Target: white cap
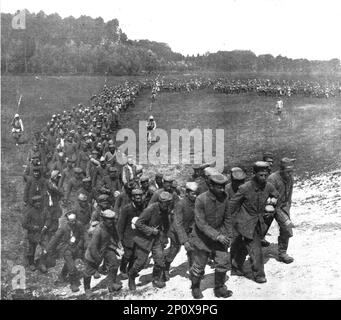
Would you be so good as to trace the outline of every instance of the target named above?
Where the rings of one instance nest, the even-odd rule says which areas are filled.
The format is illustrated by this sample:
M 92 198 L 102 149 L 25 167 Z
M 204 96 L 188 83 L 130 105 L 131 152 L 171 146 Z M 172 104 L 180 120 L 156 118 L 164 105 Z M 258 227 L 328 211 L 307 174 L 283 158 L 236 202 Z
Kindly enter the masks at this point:
M 51 179 L 53 179 L 61 173 L 57 170 L 53 170 L 51 173 Z
M 72 213 L 67 213 L 67 218 L 69 221 L 73 221 L 76 220 L 76 215 L 73 211 Z
M 194 192 L 197 191 L 198 187 L 198 184 L 195 182 L 187 182 L 185 187 L 187 190 L 194 191 Z
M 217 174 L 219 174 L 219 173 L 215 168 L 211 167 L 208 167 L 204 169 L 204 172 L 205 176 L 209 176 Z
M 15 118 L 20 116 L 18 115 L 20 114 L 15 114 L 14 118 L 15 116 Z
M 141 165 L 137 165 L 136 167 L 136 171 L 139 172 L 143 172 L 143 166 Z
M 154 119 L 152 115 L 149 117 L 149 121 L 150 120 Z
M 116 217 L 116 213 L 113 211 L 109 209 L 107 209 L 101 212 L 102 217 L 106 218 L 111 219 Z

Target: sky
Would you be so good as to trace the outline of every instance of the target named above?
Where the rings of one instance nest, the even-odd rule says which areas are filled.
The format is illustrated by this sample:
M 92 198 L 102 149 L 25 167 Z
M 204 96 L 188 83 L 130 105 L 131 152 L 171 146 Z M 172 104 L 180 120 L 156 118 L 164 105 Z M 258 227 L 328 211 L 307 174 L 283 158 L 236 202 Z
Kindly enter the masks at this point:
M 292 58 L 306 58 L 312 60 L 328 60 L 334 58 L 341 58 L 341 0 L 195 0 L 100 0 L 92 1 L 84 0 L 80 1 L 60 0 L 55 1 L 37 0 L 1 0 L 1 12 L 14 13 L 18 10 L 26 8 L 31 12 L 37 13 L 41 10 L 48 14 L 57 13 L 63 18 L 71 15 L 77 18 L 81 15 L 87 15 L 94 18 L 101 17 L 106 21 L 117 18 L 123 31 L 127 34 L 128 38 L 134 40 L 145 39 L 167 43 L 173 51 L 188 55 L 225 50 L 251 50 L 257 55 L 269 53 L 275 56 L 280 55 Z

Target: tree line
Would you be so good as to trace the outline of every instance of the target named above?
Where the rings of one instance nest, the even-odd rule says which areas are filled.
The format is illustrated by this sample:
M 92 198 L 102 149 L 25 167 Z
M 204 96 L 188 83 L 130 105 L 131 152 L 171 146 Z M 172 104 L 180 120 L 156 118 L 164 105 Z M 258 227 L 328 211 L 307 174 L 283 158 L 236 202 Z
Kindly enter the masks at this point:
M 48 15 L 41 11 L 36 14 L 25 10 L 25 29 L 21 30 L 12 28 L 12 19 L 17 14 L 1 13 L 1 64 L 2 72 L 14 74 L 27 73 L 54 74 L 97 74 L 120 75 L 136 75 L 145 73 L 171 71 L 213 70 L 233 72 L 292 72 L 309 74 L 314 73 L 337 73 L 341 71 L 340 60 L 334 59 L 327 61 L 310 61 L 306 59 L 292 59 L 280 56 L 275 57 L 269 54 L 256 56 L 252 51 L 237 50 L 231 51 L 221 51 L 199 55 L 186 56 L 173 52 L 169 46 L 165 43 L 146 40 L 130 40 L 120 27 L 117 18 L 106 22 L 101 17 L 93 18 L 86 16 L 61 18 L 57 13 Z

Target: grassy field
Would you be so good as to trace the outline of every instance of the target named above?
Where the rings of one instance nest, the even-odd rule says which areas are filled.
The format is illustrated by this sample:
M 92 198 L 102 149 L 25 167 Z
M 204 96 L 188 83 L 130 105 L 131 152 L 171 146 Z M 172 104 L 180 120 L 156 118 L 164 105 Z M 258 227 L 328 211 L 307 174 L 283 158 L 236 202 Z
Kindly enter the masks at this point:
M 253 94 L 237 95 L 228 95 L 215 93 L 211 89 L 200 91 L 195 91 L 188 93 L 162 93 L 153 105 L 151 112 L 147 112 L 149 104 L 147 98 L 140 100 L 141 108 L 139 105 L 122 117 L 130 128 L 137 128 L 139 120 L 147 119 L 148 114 L 153 114 L 159 128 L 166 130 L 170 140 L 170 129 L 186 129 L 191 130 L 195 128 L 204 129 L 224 129 L 224 146 L 217 147 L 219 152 L 224 148 L 224 156 L 226 169 L 237 165 L 250 166 L 254 160 L 259 160 L 265 150 L 274 152 L 277 159 L 286 156 L 296 158 L 297 162 L 296 174 L 301 177 L 334 169 L 341 157 L 341 145 L 339 141 L 341 134 L 340 122 L 336 119 L 341 119 L 341 102 L 340 98 L 330 99 L 303 98 L 292 97 L 284 99 L 285 111 L 280 119 L 272 113 L 277 99 L 273 97 L 261 97 Z M 213 149 L 215 149 L 215 139 L 213 139 Z
M 273 151 L 277 158 L 285 156 L 297 158 L 296 176 L 302 181 L 309 176 L 319 174 L 339 168 L 341 157 L 341 122 L 341 102 L 339 98 L 327 99 L 301 98 L 293 97 L 284 99 L 285 111 L 280 121 L 273 113 L 276 98 L 249 95 L 230 96 L 214 93 L 212 89 L 188 93 L 161 93 L 149 112 L 149 91 L 140 96 L 135 107 L 122 116 L 123 126 L 137 129 L 139 120 L 146 120 L 149 114 L 153 114 L 159 127 L 169 132 L 173 129 L 190 129 L 196 128 L 225 129 L 224 154 L 226 168 L 236 165 L 249 166 L 253 161 L 259 159 L 265 150 Z M 11 118 L 17 112 L 16 103 L 19 94 L 24 94 L 19 112 L 24 120 L 27 142 L 34 131 L 45 124 L 53 113 L 58 113 L 80 103 L 88 105 L 90 96 L 98 91 L 104 84 L 104 77 L 30 77 L 14 77 L 6 76 L 1 79 L 2 90 L 1 103 L 1 198 L 2 290 L 6 291 L 12 278 L 11 265 L 23 264 L 24 234 L 21 227 L 23 182 L 22 176 L 24 160 L 31 145 L 28 143 L 15 147 L 9 136 Z M 44 295 L 48 297 L 54 278 L 36 273 L 29 275 L 27 285 L 33 290 L 44 290 Z M 189 171 L 178 165 L 173 171 L 178 174 L 178 180 L 184 180 Z M 109 78 L 108 83 L 113 84 L 126 80 L 126 78 Z

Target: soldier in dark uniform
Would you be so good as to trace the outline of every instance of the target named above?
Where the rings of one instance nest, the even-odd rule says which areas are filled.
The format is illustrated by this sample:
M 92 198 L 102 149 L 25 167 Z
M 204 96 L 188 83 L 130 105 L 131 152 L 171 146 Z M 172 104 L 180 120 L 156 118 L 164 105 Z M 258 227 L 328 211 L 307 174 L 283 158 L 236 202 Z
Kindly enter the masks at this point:
M 30 201 L 35 195 L 39 195 L 42 196 L 43 205 L 46 206 L 47 194 L 47 181 L 41 174 L 41 168 L 40 166 L 36 166 L 34 167 L 33 168 L 33 176 L 28 178 L 24 191 L 24 203 L 33 205 L 34 204 Z
M 92 188 L 91 178 L 90 177 L 86 177 L 82 179 L 82 185 L 80 189 L 76 192 L 77 197 L 80 195 L 78 194 L 82 194 L 86 195 L 87 199 L 87 201 L 90 205 L 92 208 L 93 202 L 95 199 L 95 194 Z
M 108 170 L 108 175 L 103 178 L 99 184 L 100 186 L 104 186 L 109 189 L 113 197 L 114 201 L 112 204 L 113 206 L 115 203 L 115 201 L 119 193 L 121 192 L 122 188 L 121 184 L 119 180 L 119 176 L 118 169 L 115 167 L 109 167 Z M 118 194 L 117 192 L 118 190 Z
M 165 280 L 168 281 L 169 279 L 169 272 L 170 266 L 173 261 L 180 250 L 182 244 L 186 249 L 190 268 L 192 264 L 191 253 L 194 250 L 189 241 L 189 236 L 192 230 L 194 222 L 194 204 L 197 196 L 198 190 L 198 184 L 195 182 L 186 182 L 186 193 L 184 198 L 180 200 L 175 206 L 174 211 L 174 220 L 171 226 L 170 232 L 169 236 L 171 240 L 170 246 L 165 258 Z
M 105 194 L 99 194 L 96 201 L 97 202 L 97 206 L 93 212 L 92 213 L 91 218 L 91 222 L 96 221 L 100 221 L 101 217 L 101 213 L 106 210 L 111 208 L 109 200 L 109 195 Z
M 245 183 L 246 175 L 245 171 L 242 169 L 238 167 L 235 167 L 231 168 L 230 173 L 231 182 L 226 185 L 225 191 L 227 195 L 228 201 L 230 201 L 234 196 L 237 192 L 239 187 Z M 232 226 L 232 231 L 233 235 L 232 242 L 233 244 L 234 239 L 238 236 L 238 232 L 235 229 L 233 225 Z M 232 260 L 231 258 L 234 254 L 233 250 L 237 250 L 239 249 L 235 247 L 231 247 L 230 250 L 230 262 L 232 265 Z
M 132 190 L 136 188 L 136 186 L 135 182 L 132 182 L 132 181 L 125 185 L 124 186 L 124 191 L 120 193 L 116 199 L 114 207 L 114 211 L 118 214 L 118 218 L 120 215 L 121 209 L 126 205 L 130 203 L 131 199 L 131 194 Z
M 49 196 L 48 207 L 48 211 L 51 222 L 47 232 L 48 236 L 48 242 L 57 230 L 59 225 L 59 220 L 62 215 L 62 210 L 60 205 L 60 201 L 64 195 L 62 190 L 58 187 L 58 183 L 61 176 L 59 170 L 53 170 L 51 173 L 51 178 L 48 182 L 47 188 Z
M 33 158 L 37 158 L 41 161 L 40 162 L 42 161 L 42 156 L 40 151 L 39 150 L 39 146 L 38 144 L 34 144 L 32 147 L 32 149 L 30 149 L 28 155 L 27 159 L 27 163 L 30 163 Z
M 272 152 L 267 151 L 263 153 L 263 161 L 267 162 L 269 166 L 269 174 L 270 176 L 271 172 L 273 166 L 274 160 L 274 156 Z M 270 218 L 269 222 L 266 217 L 265 219 L 265 222 L 268 226 L 263 238 L 261 239 L 261 243 L 262 247 L 266 247 L 270 246 L 270 242 L 269 242 L 265 239 L 268 229 L 269 229 L 273 219 Z
M 75 160 L 71 158 L 67 158 L 66 162 L 67 164 L 66 168 L 63 169 L 61 173 L 61 177 L 59 183 L 59 187 L 63 188 L 64 184 L 67 185 L 71 179 L 72 178 L 75 176 L 74 173 L 74 168 Z
M 53 171 L 53 170 L 57 170 L 60 172 L 62 172 L 66 167 L 65 156 L 63 152 L 56 152 L 50 164 L 50 170 Z
M 33 172 L 35 167 L 39 167 L 41 172 L 41 176 L 45 178 L 46 172 L 42 166 L 40 161 L 39 158 L 35 157 L 37 158 L 32 158 L 31 162 L 26 166 L 24 166 L 24 175 L 23 173 L 24 182 L 27 183 L 28 179 L 33 176 Z
M 77 167 L 73 169 L 74 173 L 74 177 L 71 178 L 66 187 L 65 198 L 68 202 L 69 201 L 71 197 L 71 200 L 75 200 L 75 195 L 78 190 L 82 187 L 82 181 L 84 177 L 84 173 L 82 169 Z
M 93 184 L 92 186 L 93 188 L 97 188 L 100 184 L 103 179 L 109 175 L 108 169 L 105 158 L 102 156 L 99 161 L 100 165 L 94 169 L 94 171 L 92 183 Z
M 170 223 L 169 219 L 170 209 L 172 201 L 172 195 L 164 191 L 159 196 L 158 201 L 149 205 L 141 214 L 135 223 L 136 231 L 136 235 L 134 238 L 134 261 L 128 273 L 129 279 L 129 287 L 133 290 L 135 287 L 135 279 L 137 275 L 144 267 L 148 259 L 149 254 L 151 251 L 154 262 L 153 275 L 153 287 L 162 288 L 166 285 L 162 278 L 165 266 L 164 255 L 164 248 L 168 240 L 167 235 L 169 231 Z
M 266 229 L 266 225 L 264 221 L 265 209 L 268 199 L 272 197 L 277 199 L 278 193 L 272 184 L 268 183 L 267 180 L 269 170 L 267 162 L 259 161 L 253 165 L 254 176 L 251 180 L 240 186 L 237 192 L 229 202 L 230 213 L 233 217 L 233 224 L 237 234 L 232 244 L 231 251 L 231 275 L 244 275 L 243 266 L 247 254 L 250 255 L 254 280 L 259 283 L 266 282 L 262 249 L 261 244 L 261 240 Z
M 151 198 L 156 190 L 149 182 L 149 177 L 146 175 L 142 175 L 140 179 L 140 185 L 143 192 L 143 201 L 145 208 L 149 203 Z
M 78 153 L 77 157 L 76 166 L 81 168 L 85 173 L 86 171 L 87 166 L 89 159 L 89 154 L 87 146 L 85 143 L 81 143 L 81 149 Z
M 46 223 L 47 219 L 47 212 L 43 204 L 43 197 L 40 195 L 35 195 L 29 199 L 28 204 L 24 211 L 24 215 L 22 223 L 23 228 L 27 230 L 27 235 L 28 249 L 26 255 L 27 260 L 30 270 L 32 271 L 36 270 L 35 263 L 34 259 L 36 250 L 38 244 L 42 243 L 44 235 L 44 233 L 47 229 Z
M 172 190 L 172 186 L 174 179 L 172 176 L 168 175 L 167 175 L 163 177 L 163 186 L 162 188 L 155 191 L 149 202 L 149 206 L 150 205 L 158 201 L 159 197 L 162 192 L 167 192 L 171 194 L 173 198 L 173 205 L 172 209 L 173 209 L 175 204 L 179 199 L 177 193 Z
M 163 174 L 158 172 L 157 174 L 156 172 L 155 179 L 155 185 L 156 189 L 161 189 L 163 186 Z
M 209 190 L 208 186 L 210 182 L 209 176 L 220 174 L 218 170 L 216 168 L 212 167 L 205 167 L 203 170 L 203 175 L 199 185 L 199 194 L 203 193 Z
M 132 192 L 132 199 L 131 203 L 127 204 L 122 208 L 121 213 L 118 220 L 118 231 L 122 245 L 124 249 L 124 254 L 121 261 L 120 269 L 122 278 L 128 278 L 127 274 L 127 270 L 131 267 L 132 261 L 134 257 L 133 252 L 134 243 L 133 239 L 135 235 L 135 230 L 132 229 L 132 219 L 135 217 L 139 217 L 144 208 L 144 205 L 142 200 L 143 192 L 141 189 L 133 189 Z
M 87 233 L 88 229 L 89 229 L 91 217 L 92 215 L 91 206 L 88 201 L 87 196 L 86 194 L 80 193 L 77 197 L 77 201 L 74 207 L 74 212 L 76 213 L 77 219 L 83 226 L 83 227 L 85 231 L 84 237 L 85 247 L 86 248 L 89 239 Z
M 244 184 L 245 183 L 246 175 L 245 171 L 242 169 L 238 167 L 234 167 L 230 170 L 230 174 L 231 182 L 226 185 L 225 191 L 228 197 L 228 201 L 229 200 L 234 196 L 238 189 L 240 185 Z
M 85 254 L 84 289 L 87 297 L 91 297 L 92 293 L 90 289 L 91 278 L 98 270 L 102 262 L 105 261 L 108 269 L 108 274 L 106 280 L 109 292 L 119 291 L 123 286 L 117 282 L 117 274 L 119 266 L 119 261 L 117 257 L 117 250 L 119 247 L 119 238 L 115 222 L 116 216 L 115 212 L 109 209 L 101 212 L 101 222 L 98 224 L 93 232 L 91 240 Z
M 117 161 L 116 156 L 116 148 L 114 144 L 113 143 L 109 143 L 108 145 L 108 149 L 104 156 L 105 159 L 107 163 L 111 166 L 115 166 Z
M 287 222 L 288 218 L 290 223 L 290 215 L 291 201 L 293 189 L 293 183 L 294 183 L 292 175 L 294 167 L 293 163 L 295 159 L 286 158 L 282 158 L 280 162 L 280 170 L 273 173 L 268 177 L 268 181 L 275 187 L 279 194 L 278 202 L 277 202 L 275 218 L 279 226 L 278 251 L 279 261 L 286 263 L 291 263 L 295 260 L 287 254 L 287 250 L 289 241 L 289 238 L 293 236 L 292 225 Z M 268 226 L 270 227 L 273 217 L 268 222 Z M 284 214 L 284 219 L 282 218 Z
M 263 153 L 263 161 L 267 162 L 269 165 L 269 174 L 271 174 L 271 171 L 273 166 L 274 160 L 274 156 L 272 152 L 268 152 L 268 151 Z
M 83 226 L 81 222 L 77 220 L 77 216 L 75 210 L 69 210 L 66 214 L 67 223 L 63 224 L 57 231 L 56 233 L 48 244 L 47 253 L 48 256 L 55 256 L 57 253 L 64 258 L 64 265 L 61 272 L 60 277 L 61 281 L 65 281 L 68 275 L 72 292 L 79 292 L 79 285 L 77 277 L 78 271 L 76 267 L 75 260 L 83 257 L 84 245 L 84 230 Z
M 228 203 L 227 196 L 224 190 L 228 179 L 223 174 L 214 174 L 209 177 L 208 187 L 209 191 L 203 193 L 197 197 L 195 204 L 195 222 L 191 237 L 191 243 L 194 248 L 192 257 L 193 263 L 190 272 L 192 284 L 192 294 L 195 299 L 199 299 L 203 297 L 200 287 L 200 283 L 205 271 L 205 267 L 211 254 L 214 253 L 215 267 L 215 286 L 214 293 L 216 297 L 222 297 L 226 298 L 232 296 L 232 291 L 228 290 L 225 284 L 229 261 L 227 250 L 231 242 L 232 234 L 231 216 L 228 210 Z
M 199 164 L 193 166 L 193 173 L 191 181 L 193 181 L 197 183 L 198 185 L 198 193 L 199 195 L 207 191 L 208 189 L 205 177 L 204 176 L 204 169 L 208 167 L 205 165 L 199 165 Z
M 90 156 L 89 155 L 89 160 L 87 164 L 86 171 L 86 176 L 90 177 L 93 183 L 94 179 L 94 175 L 96 171 L 96 169 L 99 165 L 98 157 L 99 153 L 97 150 L 92 150 Z

